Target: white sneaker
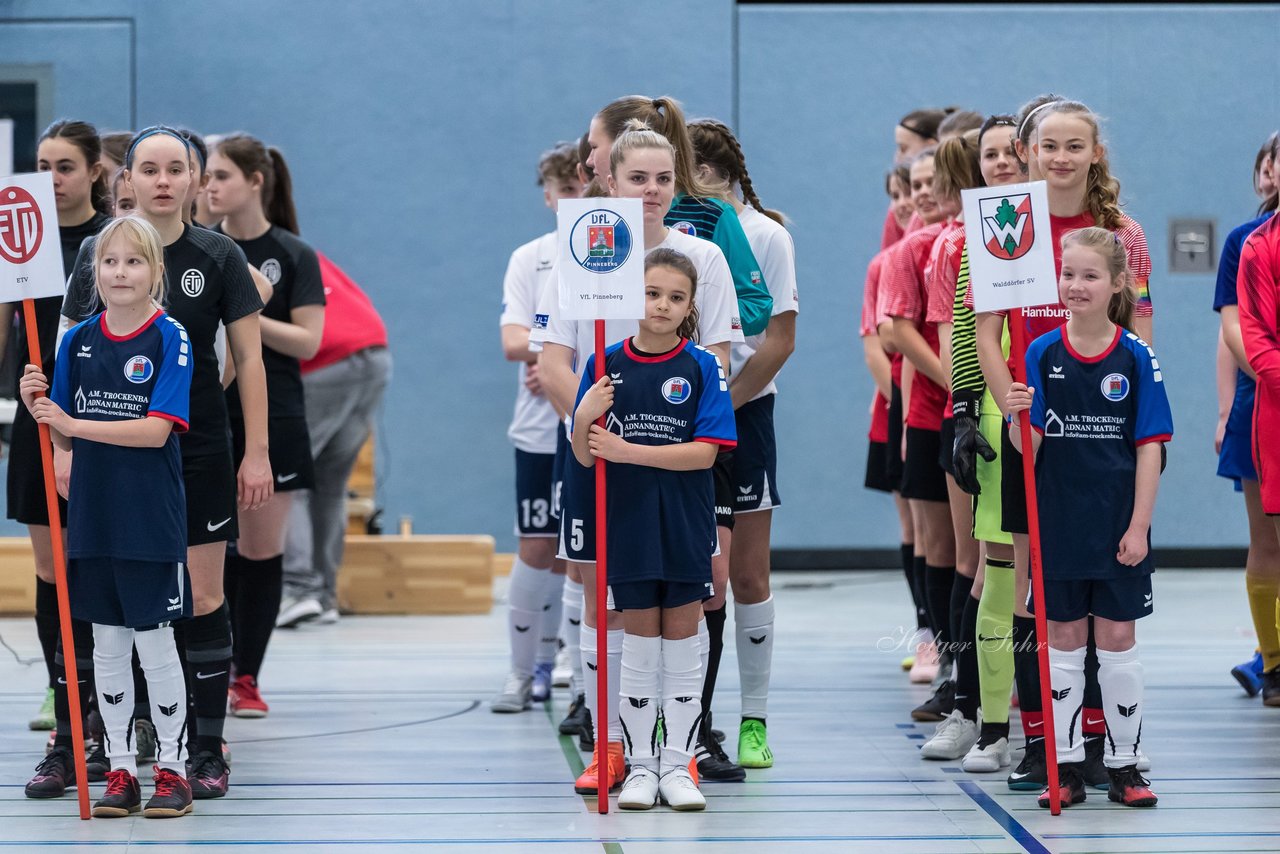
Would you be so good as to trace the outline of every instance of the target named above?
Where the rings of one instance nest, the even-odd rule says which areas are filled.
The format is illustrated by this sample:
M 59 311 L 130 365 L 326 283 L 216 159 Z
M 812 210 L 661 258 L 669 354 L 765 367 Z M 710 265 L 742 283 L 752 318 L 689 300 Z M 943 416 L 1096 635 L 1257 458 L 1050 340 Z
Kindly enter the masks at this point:
M 513 673 L 508 678 L 500 694 L 491 701 L 491 711 L 498 713 L 518 713 L 530 709 L 532 705 L 531 697 L 533 677 Z
M 631 770 L 624 782 L 618 796 L 617 804 L 620 809 L 635 810 L 649 810 L 657 803 L 659 788 L 659 777 L 653 770 L 639 765 L 632 765 Z
M 1000 737 L 994 742 L 985 746 L 980 743 L 975 743 L 961 761 L 963 770 L 970 773 L 996 773 L 1010 764 L 1010 750 L 1007 737 Z
M 570 687 L 573 672 L 567 647 L 560 647 L 556 654 L 552 675 L 552 686 L 558 688 L 565 688 Z
M 320 624 L 330 625 L 338 623 L 341 615 L 336 607 L 331 607 L 323 610 L 314 622 Z
M 939 674 L 939 663 L 938 650 L 930 634 L 926 640 L 916 643 L 914 660 L 909 672 L 909 681 L 914 684 L 923 684 L 932 683 Z
M 671 769 L 663 773 L 658 783 L 658 789 L 662 802 L 679 811 L 693 811 L 705 809 L 706 803 L 705 798 L 691 777 L 687 765 Z
M 294 627 L 303 622 L 319 617 L 324 610 L 316 599 L 309 597 L 288 597 L 282 601 L 276 624 L 276 628 L 289 628 Z
M 926 759 L 937 760 L 954 760 L 962 758 L 977 743 L 978 729 L 976 722 L 967 720 L 958 708 L 949 714 L 937 725 L 934 736 L 921 747 L 921 756 Z
M 1148 756 L 1139 748 L 1136 752 L 1136 767 L 1139 772 L 1146 772 L 1150 770 L 1152 764 Z

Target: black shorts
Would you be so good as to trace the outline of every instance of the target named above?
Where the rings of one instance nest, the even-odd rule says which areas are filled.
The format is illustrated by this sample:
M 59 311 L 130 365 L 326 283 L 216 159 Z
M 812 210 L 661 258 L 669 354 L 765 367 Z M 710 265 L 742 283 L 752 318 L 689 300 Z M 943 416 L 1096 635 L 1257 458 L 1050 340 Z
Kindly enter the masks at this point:
M 782 506 L 777 489 L 777 453 L 774 423 L 774 407 L 776 394 L 770 394 L 742 405 L 735 413 L 738 440 L 733 452 L 734 513 L 748 513 Z
M 564 470 L 567 458 L 573 454 L 564 426 L 560 423 L 557 427 L 557 439 L 552 472 L 552 505 L 551 512 L 554 519 L 558 521 L 561 517 Z
M 888 473 L 887 457 L 889 453 L 889 447 L 887 442 L 880 442 L 870 441 L 868 445 L 864 486 L 869 489 L 891 493 L 901 484 L 890 481 Z
M 903 498 L 915 500 L 945 502 L 949 500 L 944 470 L 938 464 L 941 433 L 907 426 L 906 430 L 907 452 L 900 491 Z
M 20 402 L 15 413 L 7 463 L 7 517 L 21 524 L 48 526 L 49 522 L 42 461 L 39 443 L 38 425 Z M 59 496 L 60 517 L 65 530 L 67 520 L 67 502 Z
M 734 517 L 733 498 L 735 491 L 733 484 L 734 461 L 735 451 L 720 452 L 712 468 L 714 487 L 716 526 L 734 530 Z
M 516 449 L 516 513 L 515 534 L 519 537 L 556 537 L 558 528 L 557 520 L 553 512 L 553 476 L 555 455 L 531 453 Z
M 566 458 L 563 470 L 562 509 L 559 525 L 558 558 L 580 563 L 594 563 L 596 559 L 595 468 L 584 468 L 570 452 Z
M 645 581 L 609 584 L 609 595 L 612 605 L 611 610 L 625 611 L 632 610 L 643 610 L 660 607 L 666 609 L 674 608 L 694 602 L 702 602 L 713 596 L 713 584 L 709 580 L 703 583 L 678 581 L 649 580 Z
M 944 473 L 956 477 L 953 463 L 953 449 L 955 437 L 954 417 L 947 417 L 942 421 L 940 433 L 940 444 L 938 462 Z
M 268 418 L 269 459 L 275 482 L 275 492 L 285 492 L 314 489 L 315 479 L 309 432 L 305 418 L 301 417 Z M 245 439 L 242 420 L 233 416 L 230 420 L 231 426 L 234 469 L 238 471 L 244 457 Z
M 188 547 L 217 542 L 236 541 L 238 537 L 236 472 L 229 453 L 183 458 L 183 475 L 187 509 Z
M 1118 622 L 1132 621 L 1153 614 L 1152 574 L 1145 574 L 1109 579 L 1045 579 L 1046 620 L 1069 622 L 1079 620 L 1091 615 Z M 1034 615 L 1033 593 L 1029 591 L 1027 606 Z
M 888 416 L 888 433 L 886 463 L 886 478 L 894 489 L 900 489 L 904 473 L 904 465 L 901 454 L 904 425 L 903 420 L 901 387 L 897 384 L 892 384 Z
M 73 558 L 68 561 L 68 588 L 72 616 L 76 619 L 103 625 L 145 628 L 192 617 L 192 601 L 189 576 L 184 563 L 143 561 L 108 558 Z
M 1004 531 L 1013 534 L 1025 534 L 1029 532 L 1022 454 L 1014 447 L 1006 424 L 1002 431 L 1000 454 L 1001 466 L 1001 526 Z

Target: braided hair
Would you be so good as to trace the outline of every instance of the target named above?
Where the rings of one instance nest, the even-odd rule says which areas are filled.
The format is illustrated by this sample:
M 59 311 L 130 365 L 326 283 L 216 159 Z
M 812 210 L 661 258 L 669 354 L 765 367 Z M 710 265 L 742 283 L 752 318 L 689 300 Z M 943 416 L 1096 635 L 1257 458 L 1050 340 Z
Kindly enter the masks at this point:
M 715 119 L 699 119 L 689 123 L 688 128 L 698 165 L 706 165 L 722 180 L 732 186 L 736 183 L 740 188 L 743 200 L 756 210 L 780 224 L 785 224 L 785 217 L 779 212 L 765 208 L 757 195 L 747 169 L 742 148 L 729 126 Z

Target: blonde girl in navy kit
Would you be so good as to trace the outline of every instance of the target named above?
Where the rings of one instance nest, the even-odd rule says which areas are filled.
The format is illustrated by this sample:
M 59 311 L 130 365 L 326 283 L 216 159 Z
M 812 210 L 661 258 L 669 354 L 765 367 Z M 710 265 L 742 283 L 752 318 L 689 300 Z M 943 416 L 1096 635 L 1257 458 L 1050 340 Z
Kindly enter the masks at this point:
M 28 364 L 21 386 L 23 401 L 37 422 L 49 425 L 53 441 L 65 451 L 74 448 L 68 515 L 67 583 L 73 616 L 93 623 L 95 672 L 110 766 L 105 794 L 92 809 L 96 817 L 122 817 L 142 809 L 135 749 L 132 656 L 136 647 L 145 674 L 159 741 L 154 793 L 143 813 L 148 817 L 176 817 L 191 811 L 192 793 L 184 774 L 187 754 L 185 684 L 170 622 L 190 617 L 192 604 L 186 566 L 186 519 L 181 457 L 176 433 L 187 431 L 192 362 L 187 331 L 159 307 L 165 290 L 163 254 L 159 233 L 142 218 L 124 218 L 107 225 L 94 245 L 93 264 L 96 291 L 106 310 L 73 328 L 62 340 L 51 391 L 39 368 Z
M 702 668 L 698 631 L 703 601 L 713 593 L 711 559 L 717 548 L 713 479 L 710 470 L 720 452 L 737 444 L 731 394 L 717 356 L 689 340 L 697 331 L 696 293 L 698 273 L 688 257 L 677 251 L 660 247 L 647 255 L 645 265 L 645 315 L 635 335 L 607 349 L 604 376 L 595 382 L 595 354 L 587 359 L 577 395 L 573 425 L 574 464 L 592 468 L 597 458 L 610 462 L 607 517 L 609 548 L 608 580 L 613 604 L 623 612 L 624 635 L 619 686 L 623 739 L 631 768 L 617 800 L 620 809 L 650 809 L 659 798 L 677 810 L 701 810 L 706 803 L 689 771 L 700 728 Z M 662 741 L 657 740 L 659 706 L 663 715 Z M 594 424 L 608 413 L 608 427 Z

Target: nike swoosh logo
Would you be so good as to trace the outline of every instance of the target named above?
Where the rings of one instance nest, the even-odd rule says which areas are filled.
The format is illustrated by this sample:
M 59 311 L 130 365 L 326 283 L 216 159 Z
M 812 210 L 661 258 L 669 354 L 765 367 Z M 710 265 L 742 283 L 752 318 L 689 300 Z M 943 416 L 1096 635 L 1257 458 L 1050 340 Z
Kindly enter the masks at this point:
M 281 484 L 286 483 L 296 478 L 299 475 L 296 473 L 292 473 L 288 475 L 276 475 L 276 483 Z
M 212 678 L 220 675 L 224 675 L 228 672 L 224 670 L 225 671 L 214 672 L 216 673 L 206 674 L 197 672 L 196 677 L 201 680 Z
M 231 517 L 229 517 L 216 524 L 212 522 L 208 522 L 206 526 L 209 532 L 215 532 L 227 524 L 231 521 Z
M 1103 723 L 1105 719 L 1090 719 L 1086 718 L 1085 724 L 1091 726 Z

